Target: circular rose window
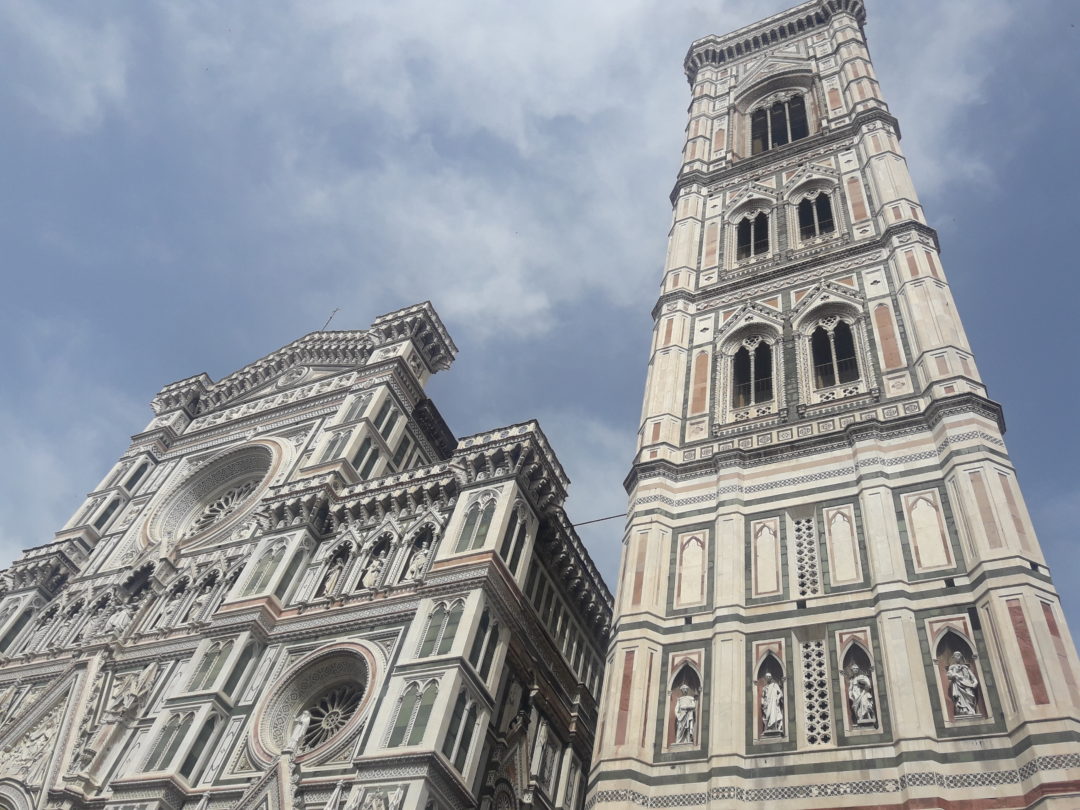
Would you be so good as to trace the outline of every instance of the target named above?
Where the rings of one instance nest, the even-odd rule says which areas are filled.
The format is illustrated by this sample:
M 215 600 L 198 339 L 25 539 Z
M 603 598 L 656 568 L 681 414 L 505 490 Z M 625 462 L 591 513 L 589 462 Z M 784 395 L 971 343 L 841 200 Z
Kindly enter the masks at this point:
M 359 643 L 346 642 L 312 653 L 290 668 L 268 691 L 255 713 L 252 740 L 255 757 L 267 763 L 283 751 L 291 749 L 300 758 L 316 757 L 352 737 L 359 729 L 372 692 L 371 686 L 375 661 L 370 652 Z
M 226 454 L 193 473 L 175 489 L 151 519 L 148 529 L 151 539 L 169 542 L 184 542 L 231 523 L 253 507 L 267 484 L 274 464 L 274 455 L 268 446 L 257 444 L 241 448 Z

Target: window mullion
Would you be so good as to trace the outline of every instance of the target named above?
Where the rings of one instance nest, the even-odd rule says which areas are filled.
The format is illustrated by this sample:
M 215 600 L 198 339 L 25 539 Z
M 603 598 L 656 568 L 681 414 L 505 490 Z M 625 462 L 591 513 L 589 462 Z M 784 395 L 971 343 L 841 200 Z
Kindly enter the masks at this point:
M 749 403 L 752 406 L 756 404 L 756 376 L 755 372 L 756 352 L 748 352 L 750 363 L 749 386 L 750 390 Z
M 828 335 L 830 351 L 830 358 L 834 373 L 834 384 L 839 384 L 840 378 L 839 370 L 835 346 L 835 338 L 833 330 L 828 330 Z
M 791 143 L 793 139 L 791 129 L 791 119 L 789 105 L 789 101 L 783 101 L 784 109 L 784 117 L 787 134 L 787 142 Z

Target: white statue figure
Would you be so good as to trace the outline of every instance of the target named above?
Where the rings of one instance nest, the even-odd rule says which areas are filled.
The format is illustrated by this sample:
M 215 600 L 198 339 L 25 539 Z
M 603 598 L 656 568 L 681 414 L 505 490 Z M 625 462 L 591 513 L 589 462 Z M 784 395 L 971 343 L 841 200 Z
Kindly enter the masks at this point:
M 205 583 L 200 589 L 191 603 L 186 613 L 184 620 L 187 624 L 192 625 L 196 623 L 200 620 L 203 610 L 211 597 L 213 585 L 209 583 Z
M 691 743 L 696 742 L 696 721 L 697 699 L 691 694 L 688 686 L 684 684 L 680 687 L 681 695 L 678 699 L 675 706 L 676 731 L 675 740 L 676 744 Z
M 184 594 L 184 590 L 177 588 L 169 593 L 164 603 L 154 624 L 158 628 L 167 628 L 171 626 L 174 615 Z
M 871 679 L 856 665 L 852 665 L 848 681 L 848 694 L 851 711 L 857 725 L 876 725 L 876 712 Z
M 386 796 L 383 791 L 370 791 L 365 799 L 363 806 L 363 810 L 388 810 Z
M 312 717 L 311 712 L 306 709 L 299 714 L 294 722 L 290 735 L 284 750 L 289 751 L 296 751 L 299 746 L 302 742 L 310 724 Z
M 111 613 L 105 624 L 103 632 L 120 638 L 130 625 L 137 609 L 137 603 L 129 603 L 127 604 L 118 606 L 116 610 Z
M 372 558 L 364 572 L 360 583 L 366 588 L 374 588 L 378 584 L 386 564 L 387 553 L 384 549 L 377 557 Z
M 954 706 L 954 716 L 959 717 L 979 716 L 977 692 L 978 686 L 978 681 L 973 671 L 967 664 L 961 652 L 957 651 L 953 653 L 952 662 L 945 672 L 950 683 L 949 690 Z
M 358 786 L 354 786 L 347 800 L 343 810 L 360 810 L 363 793 L 363 789 Z
M 398 786 L 390 794 L 388 800 L 388 810 L 396 810 L 400 807 L 403 796 L 402 787 Z
M 159 668 L 157 662 L 151 662 L 144 667 L 137 677 L 130 678 L 124 683 L 122 688 L 118 688 L 114 695 L 110 710 L 116 714 L 133 716 L 141 708 L 153 685 Z
M 337 556 L 331 563 L 323 580 L 319 593 L 322 595 L 331 595 L 335 589 L 340 579 L 343 570 L 345 566 L 345 562 L 343 558 Z
M 431 554 L 430 545 L 430 540 L 425 539 L 413 555 L 404 578 L 405 581 L 420 580 Z
M 764 678 L 761 696 L 761 709 L 764 729 L 764 733 L 768 735 L 784 734 L 784 699 L 783 692 L 779 684 L 775 681 L 770 673 L 766 672 Z
M 0 723 L 5 719 L 16 703 L 16 696 L 22 687 L 22 683 L 21 679 L 16 679 L 7 686 L 0 694 Z

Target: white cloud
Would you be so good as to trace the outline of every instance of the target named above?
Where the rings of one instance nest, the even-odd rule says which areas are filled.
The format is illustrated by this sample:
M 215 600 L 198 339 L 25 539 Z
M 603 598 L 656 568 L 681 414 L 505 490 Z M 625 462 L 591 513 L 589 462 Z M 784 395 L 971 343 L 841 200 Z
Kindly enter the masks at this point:
M 0 63 L 6 65 L 5 80 L 18 94 L 22 101 L 64 134 L 75 135 L 90 131 L 100 124 L 109 109 L 122 105 L 126 97 L 129 50 L 126 27 L 115 20 L 99 23 L 85 22 L 51 9 L 48 5 L 27 0 L 10 0 L 0 7 L 0 18 L 7 29 L 7 58 L 0 57 Z

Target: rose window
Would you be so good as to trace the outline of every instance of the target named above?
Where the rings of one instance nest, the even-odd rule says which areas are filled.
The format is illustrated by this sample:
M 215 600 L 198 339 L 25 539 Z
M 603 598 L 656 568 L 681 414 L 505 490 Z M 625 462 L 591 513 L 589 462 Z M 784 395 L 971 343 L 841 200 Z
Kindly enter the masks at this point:
M 232 515 L 259 486 L 260 481 L 255 479 L 234 486 L 222 493 L 204 507 L 201 513 L 193 519 L 186 533 L 185 538 L 195 535 Z
M 252 444 L 233 450 L 197 468 L 166 495 L 161 506 L 154 511 L 146 528 L 149 540 L 169 543 L 189 541 L 237 522 L 254 507 L 262 493 L 270 483 L 275 467 L 275 453 L 266 444 Z
M 376 659 L 368 645 L 358 641 L 334 643 L 304 656 L 285 672 L 277 682 L 269 685 L 254 712 L 252 723 L 251 753 L 263 766 L 268 764 L 291 746 L 300 762 L 320 762 L 358 735 L 363 728 L 376 690 L 372 687 L 377 682 Z
M 313 749 L 328 741 L 346 726 L 360 705 L 364 694 L 363 690 L 354 684 L 346 684 L 326 691 L 306 706 L 311 718 L 301 743 L 300 753 Z

